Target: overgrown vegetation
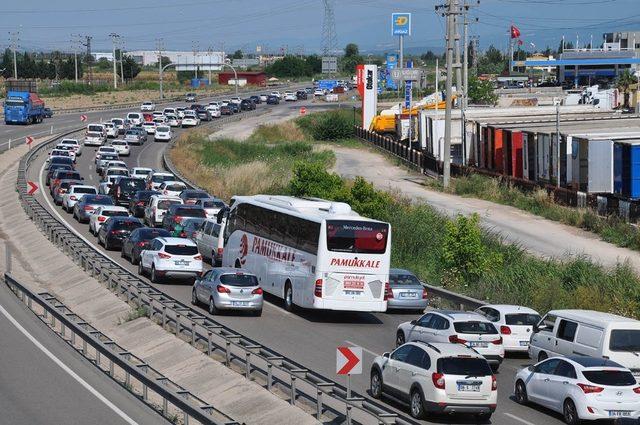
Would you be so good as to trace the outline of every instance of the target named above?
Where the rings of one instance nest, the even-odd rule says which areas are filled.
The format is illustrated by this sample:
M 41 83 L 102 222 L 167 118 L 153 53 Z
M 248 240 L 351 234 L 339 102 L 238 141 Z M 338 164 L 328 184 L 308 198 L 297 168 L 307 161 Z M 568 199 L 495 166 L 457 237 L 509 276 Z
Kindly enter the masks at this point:
M 350 109 L 338 109 L 329 111 L 307 115 L 296 120 L 297 125 L 311 138 L 318 141 L 335 141 L 350 138 L 355 135 L 354 128 L 354 111 Z
M 291 178 L 293 165 L 297 160 L 320 164 L 323 169 L 332 165 L 335 156 L 332 151 L 317 149 L 308 141 L 300 130 L 297 131 L 297 140 L 290 141 L 281 134 L 283 130 L 270 126 L 261 126 L 247 141 L 240 141 L 228 139 L 209 140 L 204 134 L 192 133 L 178 141 L 176 148 L 171 150 L 171 159 L 186 176 L 217 196 L 227 200 L 232 196 L 261 193 L 282 193 L 286 188 Z
M 143 317 L 147 317 L 147 312 L 145 308 L 143 307 L 138 307 L 136 308 L 131 310 L 127 315 L 123 317 L 118 320 L 118 325 L 122 325 L 123 324 L 137 319 Z
M 640 251 L 640 232 L 637 227 L 630 225 L 615 215 L 600 217 L 593 211 L 589 209 L 570 208 L 558 204 L 543 190 L 532 192 L 524 192 L 516 187 L 501 183 L 496 179 L 475 174 L 463 177 L 459 177 L 451 180 L 451 185 L 448 191 L 457 195 L 482 199 L 514 207 L 548 219 L 596 233 L 605 241 L 622 247 Z M 430 187 L 443 190 L 442 185 L 436 181 L 429 181 Z
M 459 217 L 451 221 L 425 204 L 412 204 L 409 200 L 393 197 L 388 193 L 376 190 L 371 184 L 360 178 L 348 183 L 338 176 L 330 173 L 317 164 L 300 163 L 296 164 L 293 178 L 289 186 L 290 193 L 297 196 L 315 196 L 350 203 L 354 209 L 363 215 L 390 222 L 393 230 L 392 265 L 412 270 L 425 280 L 477 298 L 500 302 L 530 305 L 542 312 L 555 308 L 582 308 L 609 311 L 631 317 L 640 317 L 640 280 L 627 265 L 621 265 L 610 271 L 581 258 L 561 260 L 535 258 L 516 245 L 503 243 L 497 236 L 481 231 L 477 217 Z

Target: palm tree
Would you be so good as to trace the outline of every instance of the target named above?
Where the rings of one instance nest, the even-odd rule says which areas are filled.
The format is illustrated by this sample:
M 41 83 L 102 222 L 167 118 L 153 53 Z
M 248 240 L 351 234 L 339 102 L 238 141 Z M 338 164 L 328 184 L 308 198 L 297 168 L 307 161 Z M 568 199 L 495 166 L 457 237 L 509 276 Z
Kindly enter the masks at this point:
M 623 72 L 619 74 L 616 83 L 616 87 L 623 93 L 624 99 L 624 109 L 629 108 L 630 86 L 637 83 L 638 81 L 637 77 L 628 70 L 624 70 Z

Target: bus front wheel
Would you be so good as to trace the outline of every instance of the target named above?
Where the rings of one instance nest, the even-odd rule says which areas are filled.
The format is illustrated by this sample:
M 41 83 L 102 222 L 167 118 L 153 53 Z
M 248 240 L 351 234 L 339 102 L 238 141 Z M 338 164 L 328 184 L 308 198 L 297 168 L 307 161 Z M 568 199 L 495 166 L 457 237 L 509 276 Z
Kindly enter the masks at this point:
M 285 310 L 289 312 L 293 312 L 295 310 L 295 306 L 293 300 L 293 291 L 291 283 L 288 280 L 285 285 L 284 296 L 284 304 Z

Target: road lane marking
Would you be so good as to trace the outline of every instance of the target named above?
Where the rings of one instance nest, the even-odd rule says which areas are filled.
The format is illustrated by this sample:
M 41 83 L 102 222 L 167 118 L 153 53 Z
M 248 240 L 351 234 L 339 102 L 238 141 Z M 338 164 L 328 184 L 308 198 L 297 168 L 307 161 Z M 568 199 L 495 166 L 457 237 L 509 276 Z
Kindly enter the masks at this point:
M 98 399 L 129 424 L 133 425 L 137 425 L 138 423 L 119 408 L 106 397 L 88 383 L 63 362 L 52 353 L 22 326 L 11 314 L 6 311 L 4 307 L 0 305 L 0 311 L 13 325 L 43 353 L 52 361 Z
M 503 413 L 504 415 L 510 417 L 510 418 L 518 421 L 526 425 L 536 425 L 532 422 L 530 422 L 510 413 L 504 412 Z
M 375 357 L 381 356 L 379 354 L 372 351 L 360 345 L 355 343 L 348 340 L 344 340 L 344 342 L 352 346 L 354 346 L 361 347 L 363 351 L 364 351 L 370 354 Z

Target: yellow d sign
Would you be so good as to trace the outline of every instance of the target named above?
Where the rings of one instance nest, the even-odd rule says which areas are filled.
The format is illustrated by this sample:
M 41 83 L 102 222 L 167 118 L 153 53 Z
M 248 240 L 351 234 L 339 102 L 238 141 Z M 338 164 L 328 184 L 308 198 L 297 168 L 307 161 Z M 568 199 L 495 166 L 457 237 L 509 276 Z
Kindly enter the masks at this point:
M 407 24 L 408 22 L 408 17 L 406 16 L 397 16 L 396 19 L 396 25 L 401 26 L 403 26 Z

